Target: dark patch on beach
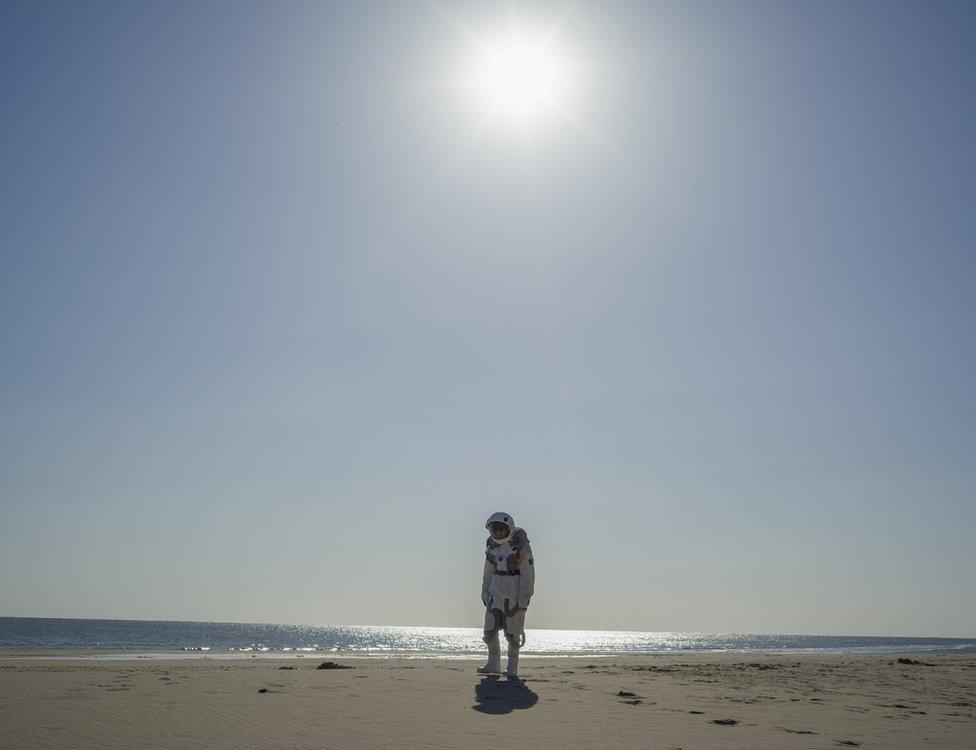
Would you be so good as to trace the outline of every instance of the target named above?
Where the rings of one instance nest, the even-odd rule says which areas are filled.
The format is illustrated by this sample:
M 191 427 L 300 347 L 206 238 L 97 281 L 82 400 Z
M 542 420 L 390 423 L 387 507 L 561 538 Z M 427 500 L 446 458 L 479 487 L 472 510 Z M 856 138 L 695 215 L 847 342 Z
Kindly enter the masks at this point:
M 281 666 L 277 668 L 280 670 L 294 670 L 298 668 L 294 666 L 293 666 Z
M 705 712 L 698 710 L 689 710 L 688 712 L 689 714 L 698 715 L 703 715 Z
M 619 701 L 622 703 L 630 705 L 637 705 L 643 702 L 639 697 L 634 699 L 630 699 Z
M 858 747 L 862 744 L 858 741 L 848 740 L 837 740 L 837 744 L 844 746 Z
M 712 720 L 712 724 L 727 726 L 734 726 L 738 724 L 740 720 L 730 719 L 716 719 Z
M 616 695 L 620 697 L 637 697 L 636 693 L 630 691 L 620 690 Z
M 908 658 L 898 658 L 897 661 L 898 664 L 910 665 L 929 666 L 938 666 L 933 663 L 919 661 Z
M 267 693 L 268 691 L 268 689 L 266 688 L 262 688 L 257 691 L 260 693 Z
M 793 734 L 804 735 L 813 735 L 818 734 L 811 730 L 804 730 L 794 729 L 782 727 L 783 731 Z
M 475 688 L 476 705 L 472 706 L 473 709 L 482 713 L 497 715 L 510 713 L 514 710 L 533 708 L 538 701 L 538 696 L 520 680 L 516 679 L 502 680 L 496 675 L 491 675 L 483 679 Z
M 353 669 L 354 667 L 348 665 L 344 665 L 331 661 L 324 661 L 316 667 L 317 670 L 336 669 Z

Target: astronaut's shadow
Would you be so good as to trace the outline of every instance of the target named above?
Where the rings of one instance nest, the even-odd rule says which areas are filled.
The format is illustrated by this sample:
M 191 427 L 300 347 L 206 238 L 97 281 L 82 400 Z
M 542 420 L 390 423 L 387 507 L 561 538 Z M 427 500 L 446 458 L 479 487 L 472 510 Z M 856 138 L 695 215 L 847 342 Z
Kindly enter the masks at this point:
M 538 695 L 530 689 L 520 679 L 501 679 L 497 676 L 493 675 L 484 678 L 475 686 L 475 698 L 477 703 L 471 708 L 482 713 L 499 715 L 509 713 L 514 710 L 532 708 L 538 701 Z

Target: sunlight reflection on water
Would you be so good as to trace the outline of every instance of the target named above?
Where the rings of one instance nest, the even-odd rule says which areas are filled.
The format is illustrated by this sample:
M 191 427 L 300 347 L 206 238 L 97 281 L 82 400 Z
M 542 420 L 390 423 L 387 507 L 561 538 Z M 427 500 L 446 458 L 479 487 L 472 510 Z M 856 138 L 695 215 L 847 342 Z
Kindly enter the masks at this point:
M 147 652 L 179 651 L 183 656 L 257 656 L 298 658 L 324 653 L 385 657 L 468 657 L 485 651 L 480 628 L 368 626 L 328 626 L 240 623 L 47 619 L 43 618 L 0 618 L 0 649 L 108 649 Z M 705 633 L 529 629 L 523 651 L 526 655 L 603 655 L 641 653 L 737 651 L 834 652 L 976 651 L 974 639 Z

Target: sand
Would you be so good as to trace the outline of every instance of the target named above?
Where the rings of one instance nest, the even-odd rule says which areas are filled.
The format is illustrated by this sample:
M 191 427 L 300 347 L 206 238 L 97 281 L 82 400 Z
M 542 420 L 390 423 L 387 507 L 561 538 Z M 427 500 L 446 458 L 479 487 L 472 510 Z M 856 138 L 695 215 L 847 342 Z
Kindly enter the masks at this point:
M 76 660 L 0 659 L 0 747 L 6 750 L 25 748 L 394 748 L 547 747 L 738 748 L 953 748 L 976 747 L 976 655 L 907 656 L 919 663 L 899 664 L 897 655 L 822 655 L 688 654 L 621 657 L 523 658 L 523 683 L 475 675 L 476 661 L 335 659 L 353 670 L 316 670 L 319 659 Z

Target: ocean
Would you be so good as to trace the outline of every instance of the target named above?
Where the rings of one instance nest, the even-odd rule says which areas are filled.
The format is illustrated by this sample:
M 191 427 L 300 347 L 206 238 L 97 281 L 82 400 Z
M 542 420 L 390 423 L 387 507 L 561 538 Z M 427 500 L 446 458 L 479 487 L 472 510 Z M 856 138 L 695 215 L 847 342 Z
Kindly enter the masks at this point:
M 479 628 L 307 625 L 179 621 L 71 619 L 0 617 L 0 649 L 63 649 L 91 651 L 93 656 L 103 656 L 102 650 L 124 651 L 129 656 L 203 656 L 227 658 L 248 656 L 291 657 L 328 653 L 352 656 L 437 658 L 478 656 L 485 651 Z M 529 629 L 523 651 L 525 655 L 599 655 L 688 652 L 872 653 L 933 652 L 976 652 L 976 638 L 847 636 L 560 630 Z

